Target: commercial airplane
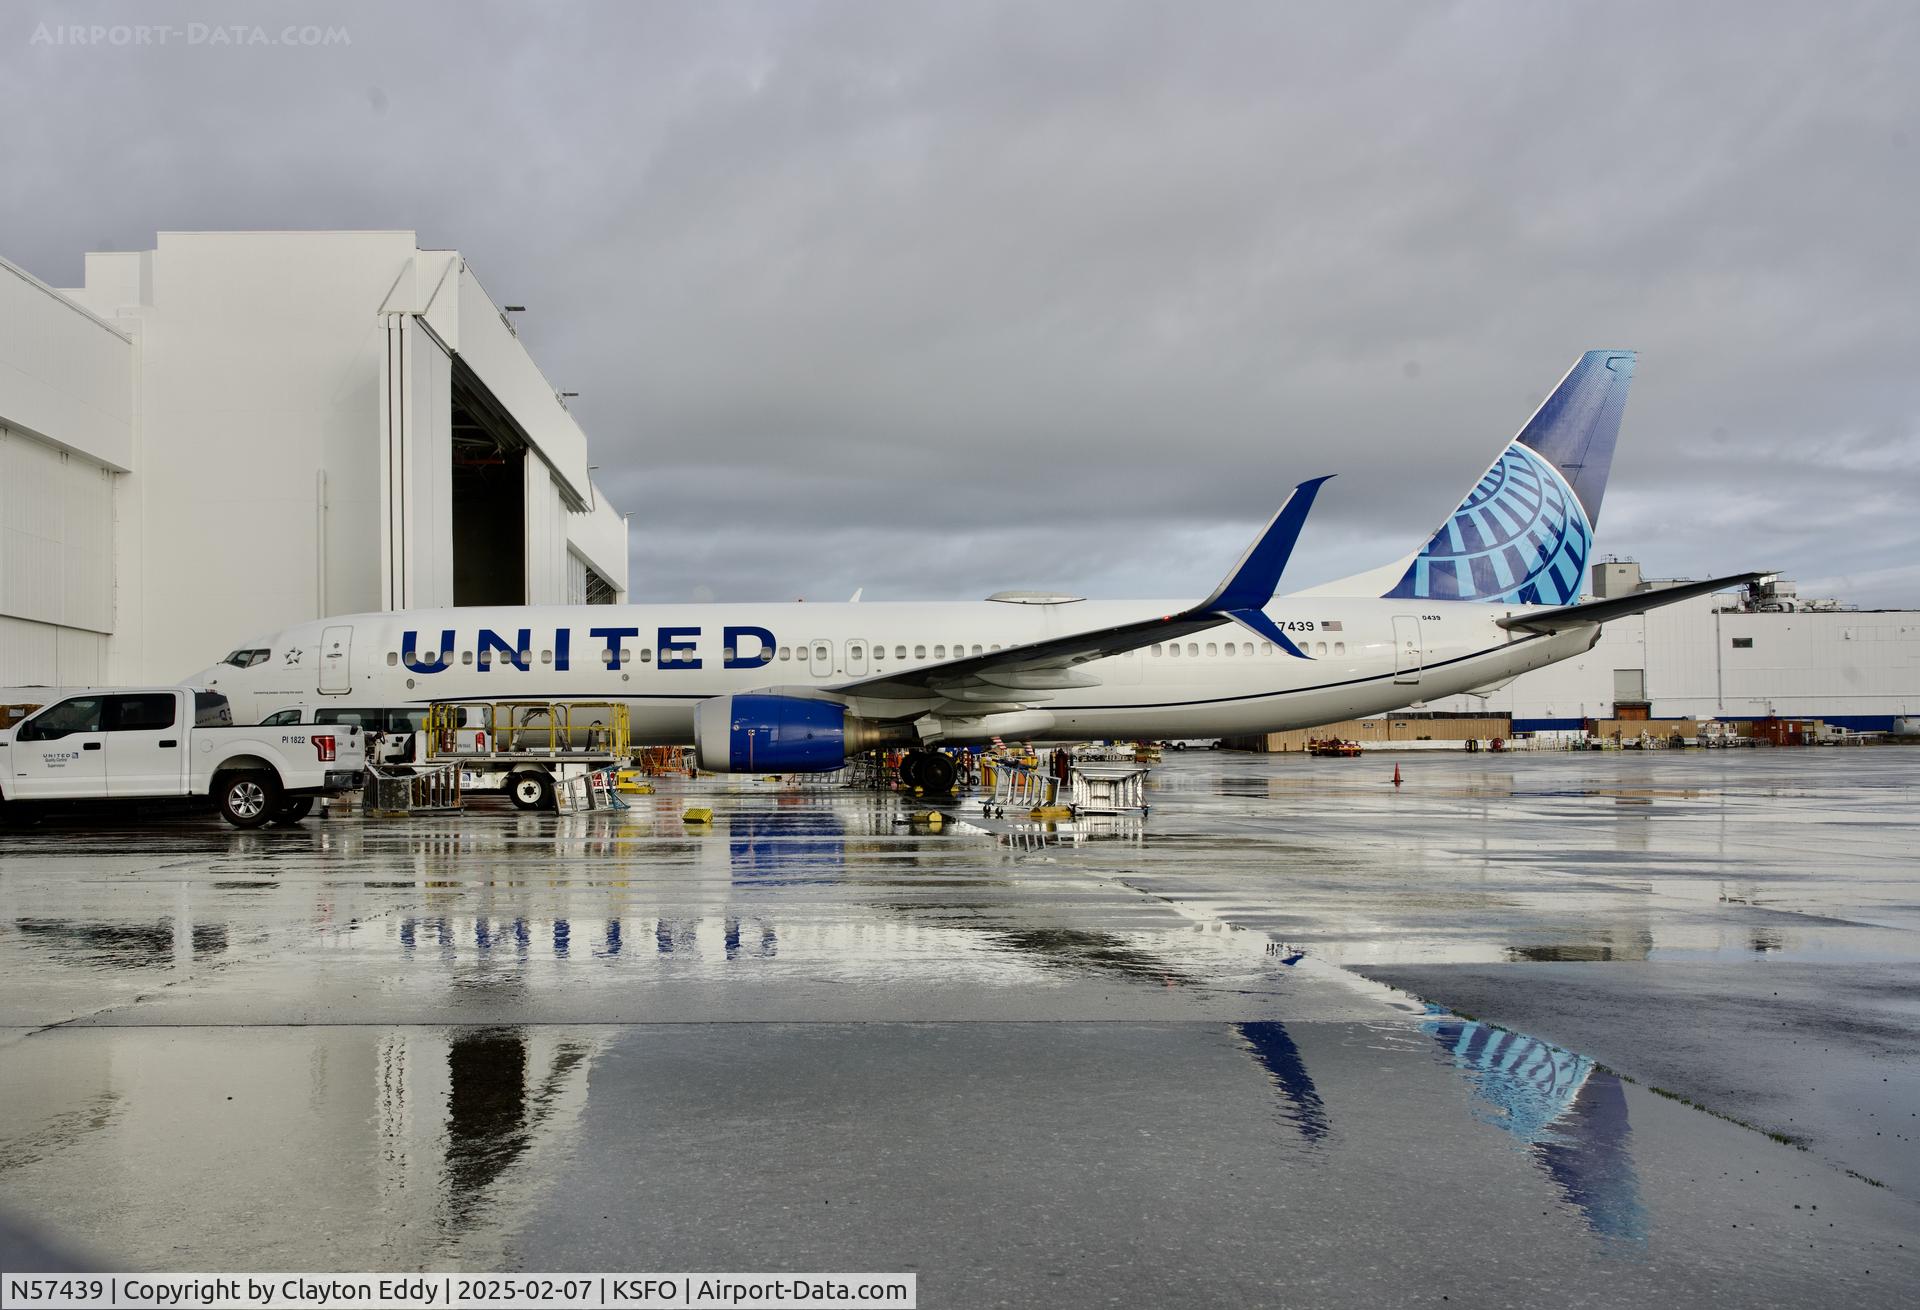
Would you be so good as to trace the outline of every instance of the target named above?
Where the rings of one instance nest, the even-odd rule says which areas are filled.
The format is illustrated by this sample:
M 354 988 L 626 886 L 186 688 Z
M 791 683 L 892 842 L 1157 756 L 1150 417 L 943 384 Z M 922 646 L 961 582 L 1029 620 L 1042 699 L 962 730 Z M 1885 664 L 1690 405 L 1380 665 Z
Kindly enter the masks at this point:
M 627 703 L 635 745 L 694 743 L 705 770 L 791 772 L 838 769 L 849 754 L 880 746 L 908 747 L 902 776 L 935 792 L 951 787 L 953 763 L 930 747 L 1002 738 L 1057 741 L 1245 735 L 1330 723 L 1458 693 L 1491 690 L 1526 672 L 1591 649 L 1603 622 L 1757 579 L 1750 573 L 1580 604 L 1580 593 L 1636 356 L 1628 350 L 1586 352 L 1430 539 L 1412 554 L 1377 571 L 1275 597 L 1285 569 L 1324 477 L 1301 482 L 1217 588 L 1202 601 L 1093 601 L 1065 595 L 1003 591 L 982 602 L 478 607 L 340 616 L 298 626 L 252 643 L 193 679 L 228 696 L 241 723 L 294 704 L 418 705 L 434 701 L 615 700 Z

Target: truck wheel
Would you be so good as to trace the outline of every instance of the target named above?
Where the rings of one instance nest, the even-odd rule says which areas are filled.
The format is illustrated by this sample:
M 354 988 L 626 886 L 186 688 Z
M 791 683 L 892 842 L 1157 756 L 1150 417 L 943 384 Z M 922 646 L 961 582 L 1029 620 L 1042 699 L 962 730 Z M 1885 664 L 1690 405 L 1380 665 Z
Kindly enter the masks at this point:
M 220 814 L 233 826 L 244 829 L 256 828 L 268 822 L 279 802 L 279 782 L 273 774 L 262 771 L 245 771 L 226 775 L 221 779 L 214 800 Z
M 290 826 L 298 823 L 312 811 L 315 799 L 310 796 L 285 797 L 272 814 L 271 822 L 276 825 Z
M 517 808 L 524 810 L 554 810 L 554 788 L 550 775 L 541 770 L 529 770 L 514 774 L 509 780 L 507 789 L 509 797 Z

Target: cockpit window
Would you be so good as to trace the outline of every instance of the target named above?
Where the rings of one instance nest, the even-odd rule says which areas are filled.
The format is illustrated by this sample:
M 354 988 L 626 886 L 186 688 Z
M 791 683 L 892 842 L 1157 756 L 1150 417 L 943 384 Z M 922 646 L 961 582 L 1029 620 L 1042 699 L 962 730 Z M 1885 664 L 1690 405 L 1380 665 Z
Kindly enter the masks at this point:
M 269 649 L 256 648 L 254 649 L 241 649 L 233 652 L 222 662 L 238 668 L 249 668 L 266 662 L 271 653 Z

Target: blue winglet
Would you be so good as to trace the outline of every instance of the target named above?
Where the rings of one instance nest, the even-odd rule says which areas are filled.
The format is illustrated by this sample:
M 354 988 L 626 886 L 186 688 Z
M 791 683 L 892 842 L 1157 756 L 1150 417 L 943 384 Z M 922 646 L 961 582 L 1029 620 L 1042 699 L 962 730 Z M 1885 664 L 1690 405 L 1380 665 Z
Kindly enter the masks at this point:
M 1215 592 L 1196 609 L 1224 613 L 1262 610 L 1272 598 L 1320 487 L 1334 475 L 1330 475 L 1301 482 Z
M 1224 617 L 1230 618 L 1262 637 L 1272 642 L 1288 654 L 1298 658 L 1308 659 L 1312 658 L 1294 644 L 1262 609 L 1240 609 L 1222 612 Z

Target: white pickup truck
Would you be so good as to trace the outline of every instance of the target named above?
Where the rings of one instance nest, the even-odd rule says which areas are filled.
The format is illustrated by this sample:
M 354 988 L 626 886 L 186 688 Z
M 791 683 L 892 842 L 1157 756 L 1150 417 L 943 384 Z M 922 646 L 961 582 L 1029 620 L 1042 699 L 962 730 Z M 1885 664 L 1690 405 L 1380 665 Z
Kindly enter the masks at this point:
M 98 803 L 209 799 L 228 822 L 242 828 L 299 822 L 311 809 L 315 796 L 361 787 L 365 768 L 364 740 L 357 725 L 232 727 L 229 703 L 219 692 L 184 687 L 68 690 L 0 734 L 0 823 L 32 819 L 48 808 Z

